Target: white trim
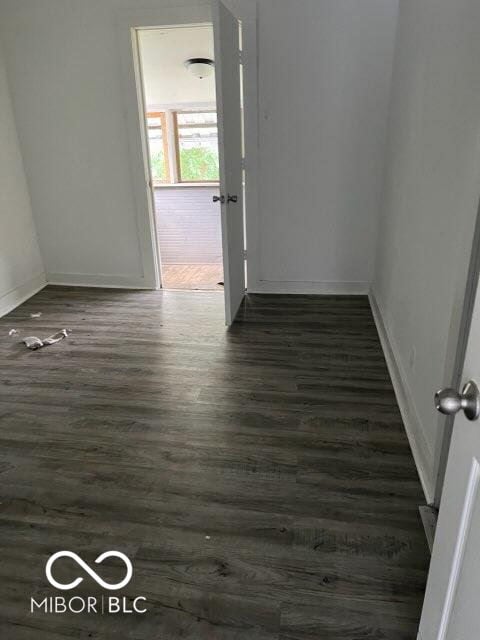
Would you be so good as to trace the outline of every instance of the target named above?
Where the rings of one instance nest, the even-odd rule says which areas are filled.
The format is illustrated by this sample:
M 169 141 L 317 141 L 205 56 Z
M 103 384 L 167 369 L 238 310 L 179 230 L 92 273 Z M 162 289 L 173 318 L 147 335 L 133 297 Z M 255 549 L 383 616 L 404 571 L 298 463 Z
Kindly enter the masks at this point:
M 45 273 L 41 272 L 36 275 L 24 283 L 6 292 L 0 296 L 0 317 L 4 316 L 44 288 L 47 284 Z
M 103 288 L 116 288 L 139 289 L 145 289 L 152 290 L 152 285 L 144 280 L 141 276 L 135 277 L 124 275 L 98 274 L 60 273 L 47 273 L 47 280 L 48 284 L 64 286 L 96 287 Z
M 251 284 L 248 288 L 249 293 L 293 294 L 340 295 L 367 295 L 369 290 L 369 283 L 361 281 L 355 282 L 327 282 L 305 281 L 273 281 L 262 280 Z
M 369 301 L 385 357 L 406 432 L 425 496 L 427 504 L 432 504 L 434 497 L 434 483 L 431 476 L 434 457 L 424 433 L 423 426 L 416 410 L 415 405 L 399 355 L 399 350 L 393 337 L 389 332 L 381 308 L 372 288 L 369 293 Z

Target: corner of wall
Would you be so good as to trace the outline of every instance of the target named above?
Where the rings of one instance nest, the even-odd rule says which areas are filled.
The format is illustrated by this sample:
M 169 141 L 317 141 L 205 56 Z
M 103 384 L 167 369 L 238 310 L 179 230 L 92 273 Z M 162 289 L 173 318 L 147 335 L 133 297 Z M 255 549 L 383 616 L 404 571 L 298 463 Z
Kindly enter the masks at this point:
M 44 264 L 39 245 L 37 231 L 32 211 L 32 206 L 16 125 L 14 109 L 11 97 L 6 68 L 0 42 L 0 124 L 2 144 L 0 159 L 0 187 L 2 194 L 2 216 L 0 222 L 0 251 L 2 255 L 0 274 L 0 316 L 5 315 L 43 288 L 46 284 L 46 277 L 44 271 Z
M 45 273 L 41 272 L 34 276 L 26 282 L 20 285 L 15 288 L 0 295 L 0 317 L 4 316 L 44 288 L 47 284 Z
M 375 292 L 373 285 L 369 292 L 369 298 L 370 304 L 389 372 L 407 436 L 424 493 L 427 504 L 432 504 L 434 500 L 434 488 L 433 469 L 434 465 L 433 454 L 428 444 L 421 421 L 417 413 L 413 397 L 401 361 L 398 348 L 389 328 L 382 310 L 382 305 Z

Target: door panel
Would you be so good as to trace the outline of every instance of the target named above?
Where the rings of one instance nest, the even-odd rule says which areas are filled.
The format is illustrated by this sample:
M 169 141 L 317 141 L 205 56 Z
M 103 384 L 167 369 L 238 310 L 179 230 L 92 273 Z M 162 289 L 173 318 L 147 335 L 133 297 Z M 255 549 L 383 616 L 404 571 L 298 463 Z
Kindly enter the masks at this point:
M 448 461 L 442 498 L 419 634 L 420 640 L 472 640 L 478 636 L 480 627 L 480 433 L 480 420 L 469 421 L 462 411 L 456 415 Z M 477 291 L 463 373 L 463 384 L 472 379 L 480 387 L 480 297 Z
M 220 204 L 221 210 L 225 297 L 225 316 L 227 325 L 232 324 L 245 294 L 244 239 L 242 170 L 242 125 L 240 79 L 239 28 L 238 20 L 233 16 L 220 0 L 214 0 L 212 8 L 214 31 L 216 82 L 219 146 L 220 192 L 226 200 Z M 235 201 L 228 197 L 233 196 Z

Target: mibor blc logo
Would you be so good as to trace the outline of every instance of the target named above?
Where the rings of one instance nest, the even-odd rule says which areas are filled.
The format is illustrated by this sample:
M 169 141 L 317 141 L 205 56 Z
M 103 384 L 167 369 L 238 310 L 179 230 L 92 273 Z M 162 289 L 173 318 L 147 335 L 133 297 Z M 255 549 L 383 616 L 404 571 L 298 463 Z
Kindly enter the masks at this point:
M 67 557 L 73 560 L 104 589 L 111 590 L 119 590 L 129 583 L 133 574 L 133 570 L 132 563 L 126 555 L 117 551 L 106 551 L 95 559 L 95 564 L 100 564 L 106 559 L 112 557 L 120 558 L 125 564 L 127 570 L 124 579 L 120 582 L 116 584 L 111 584 L 105 581 L 80 558 L 77 554 L 70 551 L 59 551 L 51 556 L 47 562 L 45 570 L 47 578 L 51 585 L 60 590 L 70 590 L 75 588 L 83 581 L 83 577 L 79 577 L 67 584 L 63 584 L 54 579 L 52 572 L 52 567 L 57 560 L 63 557 Z
M 130 614 L 134 613 L 141 614 L 146 613 L 146 598 L 141 596 L 130 598 L 109 595 L 95 596 L 72 596 L 68 598 L 56 595 L 58 596 L 46 596 L 39 601 L 31 598 L 30 609 L 31 613 L 39 612 L 44 613 L 71 613 L 78 614 L 82 613 L 97 614 Z M 45 567 L 45 572 L 47 579 L 52 586 L 61 591 L 70 591 L 79 586 L 85 578 L 80 575 L 68 583 L 63 583 L 54 578 L 53 571 L 55 564 L 66 558 L 76 563 L 82 571 L 93 579 L 99 586 L 108 591 L 117 591 L 127 586 L 133 575 L 133 567 L 131 561 L 124 553 L 112 550 L 104 552 L 95 559 L 95 564 L 99 565 L 109 558 L 118 558 L 125 564 L 125 575 L 119 583 L 111 583 L 106 581 L 77 554 L 70 551 L 65 550 L 54 553 L 48 560 Z

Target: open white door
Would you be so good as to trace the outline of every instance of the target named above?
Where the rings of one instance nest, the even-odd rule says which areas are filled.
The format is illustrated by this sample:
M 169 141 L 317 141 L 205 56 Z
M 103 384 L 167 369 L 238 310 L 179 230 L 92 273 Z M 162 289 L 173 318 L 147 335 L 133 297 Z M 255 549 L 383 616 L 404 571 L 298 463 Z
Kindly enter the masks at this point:
M 419 635 L 419 640 L 473 640 L 480 636 L 480 420 L 467 419 L 464 411 L 460 409 L 455 420 L 436 532 Z M 472 381 L 480 387 L 480 294 L 477 289 L 477 293 L 468 342 L 463 373 L 463 384 Z M 437 403 L 441 402 L 445 413 L 454 414 L 459 408 L 459 404 L 468 404 L 466 397 L 459 397 L 453 390 L 444 390 Z M 470 403 L 474 409 L 474 399 Z
M 221 0 L 213 0 L 212 9 L 214 32 L 218 127 L 219 143 L 220 195 L 223 252 L 226 325 L 232 324 L 245 294 L 244 241 L 242 170 L 242 124 L 240 82 L 239 22 L 224 5 Z

